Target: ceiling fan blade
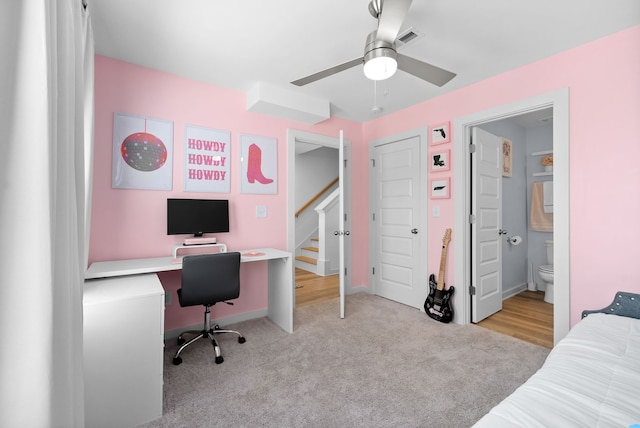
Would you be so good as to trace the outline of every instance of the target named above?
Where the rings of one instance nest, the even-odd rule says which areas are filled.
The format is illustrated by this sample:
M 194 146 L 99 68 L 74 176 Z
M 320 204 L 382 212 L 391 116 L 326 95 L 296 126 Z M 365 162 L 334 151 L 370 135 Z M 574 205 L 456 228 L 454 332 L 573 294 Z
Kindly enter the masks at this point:
M 397 58 L 398 68 L 421 79 L 431 83 L 440 87 L 447 83 L 456 76 L 456 74 L 441 68 L 401 54 L 397 52 Z
M 412 0 L 384 0 L 382 4 L 382 11 L 379 18 L 377 33 L 377 40 L 381 40 L 390 43 L 394 43 L 398 34 L 410 6 L 411 6 Z
M 332 75 L 353 67 L 359 65 L 363 64 L 364 59 L 361 57 L 330 68 L 302 78 L 291 82 L 293 84 L 299 86 L 303 86 L 321 79 Z

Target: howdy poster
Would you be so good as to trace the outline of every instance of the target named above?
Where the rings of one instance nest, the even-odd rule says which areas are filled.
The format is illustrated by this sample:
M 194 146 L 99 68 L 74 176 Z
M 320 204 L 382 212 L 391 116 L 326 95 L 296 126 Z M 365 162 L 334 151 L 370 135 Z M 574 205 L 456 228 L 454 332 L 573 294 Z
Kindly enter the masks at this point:
M 230 132 L 211 129 L 190 125 L 185 126 L 184 177 L 184 190 L 190 192 L 230 193 Z

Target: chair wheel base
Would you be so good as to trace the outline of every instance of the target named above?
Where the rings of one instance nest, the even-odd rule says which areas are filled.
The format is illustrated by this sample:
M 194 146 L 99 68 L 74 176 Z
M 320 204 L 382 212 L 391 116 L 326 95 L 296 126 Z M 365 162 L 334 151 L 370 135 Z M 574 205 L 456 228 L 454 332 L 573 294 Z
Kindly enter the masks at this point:
M 180 365 L 182 362 L 182 358 L 180 357 L 174 357 L 173 360 L 173 364 L 176 365 Z
M 215 359 L 215 363 L 218 364 L 222 364 L 224 362 L 224 358 L 221 356 L 217 356 Z
M 241 337 L 238 338 L 238 342 L 241 344 L 246 342 L 246 339 L 245 338 L 241 336 Z

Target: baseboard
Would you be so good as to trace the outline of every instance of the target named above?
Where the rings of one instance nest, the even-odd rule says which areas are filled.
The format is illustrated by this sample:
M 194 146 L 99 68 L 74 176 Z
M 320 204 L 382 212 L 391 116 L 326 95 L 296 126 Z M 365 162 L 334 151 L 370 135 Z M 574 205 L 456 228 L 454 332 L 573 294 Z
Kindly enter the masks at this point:
M 244 313 L 214 320 L 210 320 L 212 325 L 219 324 L 220 326 L 224 326 L 240 322 L 267 316 L 267 309 L 257 311 Z M 203 322 L 173 330 L 165 330 L 164 335 L 164 340 L 175 340 L 183 332 L 189 330 L 201 330 L 203 326 Z
M 524 283 L 511 288 L 507 290 L 503 290 L 502 300 L 505 300 L 518 294 L 527 289 L 527 285 L 528 284 Z

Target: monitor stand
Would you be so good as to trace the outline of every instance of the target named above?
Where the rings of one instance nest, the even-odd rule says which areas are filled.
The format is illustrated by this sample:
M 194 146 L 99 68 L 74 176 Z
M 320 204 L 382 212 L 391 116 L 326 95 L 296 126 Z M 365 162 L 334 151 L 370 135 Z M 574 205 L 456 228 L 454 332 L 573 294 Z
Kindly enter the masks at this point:
M 213 244 L 217 243 L 217 239 L 214 237 L 195 237 L 191 238 L 188 238 L 184 240 L 183 245 L 198 245 L 209 244 Z
M 198 250 L 197 254 L 201 254 L 200 250 L 204 248 L 211 248 L 215 247 L 219 249 L 218 252 L 227 252 L 227 248 L 225 244 L 217 243 L 206 243 L 208 244 L 188 245 L 180 244 L 174 245 L 172 253 L 173 259 L 178 258 L 178 254 L 180 250 Z

